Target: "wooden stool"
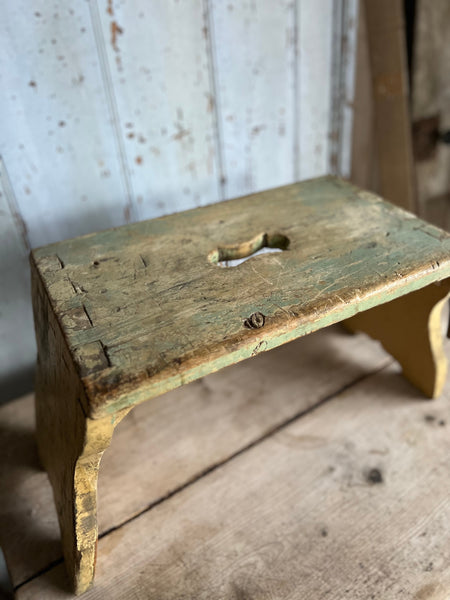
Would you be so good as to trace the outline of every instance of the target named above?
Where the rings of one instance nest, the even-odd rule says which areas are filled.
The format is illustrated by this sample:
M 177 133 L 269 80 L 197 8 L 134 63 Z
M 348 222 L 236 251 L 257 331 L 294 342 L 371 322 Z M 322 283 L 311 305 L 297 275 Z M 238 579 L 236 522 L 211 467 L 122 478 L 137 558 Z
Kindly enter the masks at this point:
M 114 428 L 133 406 L 217 370 L 344 319 L 351 330 L 360 329 L 381 340 L 386 349 L 399 360 L 406 376 L 430 398 L 439 395 L 447 373 L 440 330 L 441 311 L 450 288 L 450 235 L 348 183 L 332 177 L 324 177 L 185 212 L 57 243 L 33 251 L 31 258 L 34 312 L 38 347 L 36 409 L 39 452 L 53 487 L 66 563 L 76 593 L 83 593 L 93 582 L 97 541 L 97 479 L 101 457 L 111 440 Z M 257 255 L 236 266 L 226 262 L 249 257 L 265 247 L 280 252 Z

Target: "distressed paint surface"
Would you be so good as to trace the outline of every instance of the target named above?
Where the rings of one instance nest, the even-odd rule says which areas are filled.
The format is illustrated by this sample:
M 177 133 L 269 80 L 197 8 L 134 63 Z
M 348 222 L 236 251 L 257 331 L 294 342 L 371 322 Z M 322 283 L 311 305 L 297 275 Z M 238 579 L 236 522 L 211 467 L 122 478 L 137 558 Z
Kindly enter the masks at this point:
M 215 135 L 213 115 L 215 101 L 210 82 L 210 66 L 207 52 L 208 26 L 202 0 L 141 3 L 138 9 L 134 3 L 109 2 L 106 11 L 106 3 L 98 2 L 98 12 L 102 29 L 96 33 L 102 37 L 111 77 L 109 85 L 116 98 L 119 128 L 139 218 L 150 218 L 218 201 L 218 180 L 215 150 Z
M 270 3 L 250 1 L 240 2 L 222 2 L 215 0 L 210 3 L 212 48 L 223 164 L 223 196 L 229 198 L 295 181 L 296 108 L 295 103 L 296 59 L 295 3 L 279 0 Z
M 7 167 L 17 203 L 28 230 L 31 247 L 98 229 L 124 223 L 124 210 L 130 201 L 123 183 L 122 170 L 115 142 L 113 117 L 110 113 L 105 90 L 102 83 L 100 58 L 97 54 L 88 3 L 82 2 L 69 8 L 63 1 L 52 4 L 39 0 L 31 4 L 23 1 L 7 3 L 2 7 L 0 46 L 0 84 L 5 93 L 0 96 L 0 110 L 2 117 L 2 133 L 0 137 L 0 151 Z
M 35 251 L 32 256 L 64 332 L 86 390 L 88 414 L 95 418 L 160 394 L 202 376 L 276 346 L 450 276 L 450 236 L 376 197 L 336 178 L 325 177 L 170 216 L 55 244 Z M 290 243 L 286 252 L 257 256 L 232 269 L 221 269 L 207 258 L 220 246 L 250 242 L 259 233 L 287 236 Z M 248 327 L 247 320 L 256 312 L 264 314 L 264 326 L 258 329 Z
M 298 73 L 298 117 L 296 121 L 299 150 L 296 168 L 296 179 L 305 179 L 330 173 L 330 138 L 333 126 L 331 119 L 333 79 L 339 71 L 333 74 L 333 29 L 335 12 L 340 9 L 342 3 L 329 0 L 318 2 L 307 0 L 300 0 L 298 4 L 297 23 L 298 32 L 299 58 L 297 65 Z
M 8 343 L 0 345 L 0 379 L 10 374 L 12 356 L 17 368 L 31 367 L 36 357 L 31 323 L 28 274 L 24 274 L 24 249 L 9 240 L 21 238 L 23 228 L 32 247 L 145 218 L 154 217 L 285 183 L 326 172 L 330 157 L 345 152 L 347 142 L 340 137 L 338 144 L 328 137 L 335 121 L 341 124 L 340 80 L 354 71 L 352 62 L 326 63 L 332 37 L 334 58 L 340 55 L 345 26 L 316 3 L 306 0 L 266 2 L 221 3 L 215 0 L 157 1 L 135 5 L 111 0 L 93 0 L 69 6 L 58 0 L 50 5 L 40 0 L 31 5 L 22 0 L 4 5 L 0 27 L 0 69 L 2 126 L 0 148 L 4 171 L 9 174 L 9 193 L 16 214 L 3 222 L 9 234 L 2 237 L 2 285 L 12 288 L 0 297 L 0 332 L 11 332 L 10 324 L 21 320 L 21 336 L 7 333 Z M 320 157 L 312 152 L 313 144 L 322 146 Z M 342 0 L 332 9 L 342 14 Z
M 340 92 L 334 101 L 340 116 L 339 144 L 336 153 L 337 165 L 333 165 L 332 159 L 333 153 L 330 151 L 331 170 L 343 177 L 350 177 L 352 168 L 352 137 L 353 125 L 356 71 L 357 37 L 357 32 L 359 13 L 359 0 L 344 0 L 343 7 L 341 38 L 341 46 L 334 49 L 334 54 L 340 54 L 342 61 L 341 67 L 338 72 Z M 331 130 L 333 133 L 333 123 L 331 123 Z
M 220 369 L 367 310 L 382 310 L 380 339 L 393 353 L 427 393 L 439 394 L 446 375 L 446 361 L 440 346 L 441 311 L 449 290 L 450 264 L 450 235 L 373 195 L 334 177 L 325 177 L 187 211 L 61 242 L 35 250 L 31 257 L 34 313 L 38 348 L 38 370 L 36 390 L 37 437 L 40 455 L 52 483 L 67 568 L 74 592 L 80 595 L 93 584 L 97 541 L 97 481 L 101 457 L 111 440 L 114 427 L 133 406 Z M 410 343 L 397 355 L 398 343 L 404 328 L 415 331 Z M 427 361 L 423 377 L 417 373 L 413 344 Z M 233 268 L 220 268 L 219 260 L 233 257 L 249 259 Z M 398 307 L 403 319 L 393 318 L 391 328 L 383 330 L 393 305 Z M 280 248 L 281 254 L 254 254 L 263 248 Z M 372 334 L 370 319 L 366 329 Z

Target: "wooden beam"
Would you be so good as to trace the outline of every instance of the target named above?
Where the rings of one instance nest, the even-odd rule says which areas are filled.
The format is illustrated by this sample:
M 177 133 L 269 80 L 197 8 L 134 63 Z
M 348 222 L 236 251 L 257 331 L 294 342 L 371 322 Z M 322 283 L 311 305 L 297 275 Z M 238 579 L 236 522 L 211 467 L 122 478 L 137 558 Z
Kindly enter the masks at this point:
M 415 188 L 412 155 L 411 130 L 408 97 L 408 75 L 407 71 L 403 13 L 403 5 L 401 0 L 362 0 L 361 13 L 365 15 L 365 28 L 367 32 L 368 55 L 372 80 L 375 157 L 370 154 L 370 132 L 364 161 L 368 164 L 376 161 L 377 180 L 374 188 L 381 196 L 394 203 L 411 211 L 416 211 Z M 358 122 L 358 114 L 356 111 L 355 130 L 364 138 L 367 134 L 362 123 Z M 370 130 L 372 121 L 371 110 L 369 105 L 365 125 Z M 357 82 L 357 98 L 365 84 Z M 354 154 L 354 165 L 361 161 L 361 155 Z M 359 82 L 366 77 L 366 73 L 359 70 Z M 359 141 L 354 141 L 354 150 L 358 147 Z M 370 173 L 364 177 L 373 177 Z M 360 60 L 365 61 L 364 55 Z M 362 172 L 359 166 L 358 173 Z

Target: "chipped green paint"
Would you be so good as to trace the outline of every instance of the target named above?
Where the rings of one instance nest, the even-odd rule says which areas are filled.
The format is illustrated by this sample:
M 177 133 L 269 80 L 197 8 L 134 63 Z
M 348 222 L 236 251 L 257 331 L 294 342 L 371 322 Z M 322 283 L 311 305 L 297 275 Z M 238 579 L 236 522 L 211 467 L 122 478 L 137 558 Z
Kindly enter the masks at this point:
M 284 343 L 450 276 L 450 235 L 369 193 L 334 177 L 325 177 L 157 219 L 57 243 L 35 251 L 33 256 L 83 382 L 87 398 L 86 413 L 95 419 L 135 404 Z M 233 269 L 219 269 L 210 259 L 219 248 L 238 248 L 238 255 L 246 241 L 250 251 L 264 242 L 264 236 L 284 236 L 290 243 L 282 253 L 255 256 Z M 266 315 L 262 329 L 250 329 L 243 324 L 255 311 Z

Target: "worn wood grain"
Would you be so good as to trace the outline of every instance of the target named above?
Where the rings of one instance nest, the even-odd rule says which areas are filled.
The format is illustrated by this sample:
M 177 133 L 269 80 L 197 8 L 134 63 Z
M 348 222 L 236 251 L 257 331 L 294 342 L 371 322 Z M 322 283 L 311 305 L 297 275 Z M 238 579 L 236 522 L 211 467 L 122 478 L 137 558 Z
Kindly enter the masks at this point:
M 366 15 L 365 10 L 365 3 L 361 1 L 359 8 L 357 32 L 354 99 L 353 100 L 353 121 L 351 149 L 351 181 L 357 185 L 370 190 L 377 190 L 376 172 L 377 168 L 377 154 L 375 144 L 374 98 L 373 94 Z
M 403 5 L 400 0 L 380 0 L 376 2 L 365 0 L 365 9 L 369 46 L 374 104 L 377 161 L 379 181 L 378 192 L 388 200 L 409 210 L 416 211 L 416 202 L 414 185 L 410 119 L 408 99 L 408 80 L 404 28 Z
M 119 526 L 214 466 L 223 462 L 288 420 L 317 404 L 343 387 L 381 367 L 389 360 L 379 345 L 369 341 L 364 335 L 348 336 L 336 326 L 311 335 L 214 374 L 136 407 L 116 429 L 111 446 L 102 459 L 99 480 L 99 498 L 98 527 L 100 535 Z M 13 584 L 18 586 L 62 557 L 55 507 L 46 474 L 38 468 L 35 441 L 33 398 L 29 397 L 0 408 L 0 544 L 5 552 Z
M 33 266 L 39 270 L 81 376 L 87 397 L 86 412 L 93 419 L 148 399 L 204 375 L 388 301 L 450 275 L 450 236 L 372 195 L 334 178 L 322 178 L 195 210 L 63 242 L 33 251 Z M 252 258 L 236 268 L 221 269 L 207 258 L 224 244 L 240 244 L 266 233 L 288 236 L 290 243 L 287 251 Z M 265 316 L 264 328 L 247 328 L 246 320 L 257 311 Z
M 50 305 L 47 294 L 37 274 L 32 272 L 33 304 L 38 352 L 36 384 L 36 433 L 40 460 L 48 475 L 51 484 L 58 517 L 65 560 L 74 591 L 79 594 L 86 590 L 93 581 L 98 533 L 97 526 L 97 480 L 100 461 L 104 450 L 108 447 L 115 425 L 125 416 L 127 409 L 118 412 L 114 415 L 98 420 L 86 419 L 80 398 L 84 392 L 62 332 Z
M 33 252 L 31 258 L 33 295 L 38 351 L 38 372 L 36 392 L 37 435 L 40 455 L 53 487 L 67 568 L 75 593 L 84 593 L 93 583 L 97 541 L 97 480 L 101 456 L 110 443 L 114 427 L 135 404 L 362 311 L 394 301 L 396 306 L 405 294 L 420 294 L 416 304 L 406 301 L 409 308 L 416 305 L 436 316 L 429 320 L 441 324 L 434 305 L 420 300 L 432 283 L 450 276 L 450 236 L 373 195 L 335 178 L 325 178 L 273 190 L 248 197 L 49 246 Z M 443 360 L 424 382 L 416 363 L 399 355 L 406 373 L 426 391 L 439 392 L 447 371 Z M 415 345 L 423 343 L 432 367 L 437 348 L 422 312 L 417 312 Z M 380 337 L 388 348 L 397 350 L 401 332 Z M 250 260 L 228 269 L 219 268 L 223 261 L 246 258 Z M 280 258 L 269 255 L 251 256 L 264 248 L 281 251 Z M 449 291 L 443 285 L 438 300 Z M 273 223 L 274 205 L 279 207 Z
M 450 544 L 448 522 L 450 515 L 448 489 L 450 440 L 448 433 L 450 418 L 448 385 L 443 398 L 431 404 L 421 401 L 409 384 L 399 376 L 398 367 L 388 368 L 358 384 L 328 403 L 290 425 L 162 503 L 99 540 L 98 583 L 84 598 L 157 599 L 264 599 L 333 600 L 382 598 L 386 600 L 444 600 L 450 595 Z M 62 564 L 19 588 L 17 600 L 68 598 Z M 294 397 L 297 393 L 298 380 L 294 360 L 291 375 L 286 374 L 286 383 Z

